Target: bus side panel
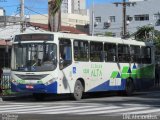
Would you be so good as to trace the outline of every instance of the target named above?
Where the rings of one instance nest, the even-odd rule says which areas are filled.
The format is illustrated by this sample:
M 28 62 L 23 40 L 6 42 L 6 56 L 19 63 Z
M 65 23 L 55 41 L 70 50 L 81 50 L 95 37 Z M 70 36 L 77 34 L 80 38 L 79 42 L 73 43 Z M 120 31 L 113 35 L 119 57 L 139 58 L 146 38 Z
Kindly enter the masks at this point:
M 131 78 L 133 81 L 136 89 L 142 89 L 150 87 L 152 87 L 154 82 L 154 65 L 146 65 L 134 64 L 122 63 L 118 65 L 118 67 L 115 66 L 115 63 L 110 63 L 112 64 L 109 64 L 106 66 L 105 67 L 106 70 L 103 70 L 107 72 L 106 74 L 110 74 L 110 77 L 108 79 L 104 79 L 104 81 L 100 84 L 98 84 L 92 88 L 87 91 L 90 92 L 101 91 L 118 90 L 125 90 L 126 84 L 126 80 L 127 78 Z M 107 67 L 109 65 L 110 66 L 108 70 Z M 120 68 L 122 69 L 119 69 Z M 112 71 L 113 70 L 115 71 Z
M 154 81 L 153 82 L 154 76 L 154 65 L 135 64 L 123 63 L 107 63 L 101 62 L 103 63 L 93 62 L 76 62 L 59 72 L 60 79 L 59 84 L 60 84 L 59 88 L 58 93 L 73 93 L 74 91 L 74 87 L 76 80 L 80 78 L 84 80 L 85 90 L 85 92 L 91 92 L 104 91 L 117 90 L 115 91 L 125 90 L 126 84 L 126 79 L 130 77 L 133 81 L 136 89 L 142 89 L 150 87 L 153 85 Z
M 155 73 L 155 65 L 153 64 L 141 64 L 137 65 L 137 68 L 132 70 L 133 72 L 132 76 L 133 75 L 136 75 L 132 78 L 136 78 L 134 82 L 136 89 L 141 90 L 139 89 L 144 89 L 152 87 L 154 85 Z
M 58 84 L 58 94 L 65 93 L 73 93 L 74 89 L 75 80 L 73 78 L 73 72 L 72 68 L 73 70 L 72 66 L 74 65 L 71 65 L 61 70 L 59 70 L 58 74 L 59 78 L 58 76 L 59 79 Z

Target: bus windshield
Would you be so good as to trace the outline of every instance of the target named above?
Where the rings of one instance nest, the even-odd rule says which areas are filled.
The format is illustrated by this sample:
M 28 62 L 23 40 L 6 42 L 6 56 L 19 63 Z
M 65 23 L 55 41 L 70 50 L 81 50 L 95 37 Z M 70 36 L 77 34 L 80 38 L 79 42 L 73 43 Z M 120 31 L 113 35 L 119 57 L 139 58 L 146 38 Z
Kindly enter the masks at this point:
M 21 44 L 22 43 L 14 45 L 14 59 L 15 57 L 14 64 L 15 64 L 13 70 L 20 71 L 31 71 L 35 72 L 44 71 L 51 71 L 55 69 L 56 69 L 57 65 L 57 46 L 55 44 L 47 43 L 29 43 Z

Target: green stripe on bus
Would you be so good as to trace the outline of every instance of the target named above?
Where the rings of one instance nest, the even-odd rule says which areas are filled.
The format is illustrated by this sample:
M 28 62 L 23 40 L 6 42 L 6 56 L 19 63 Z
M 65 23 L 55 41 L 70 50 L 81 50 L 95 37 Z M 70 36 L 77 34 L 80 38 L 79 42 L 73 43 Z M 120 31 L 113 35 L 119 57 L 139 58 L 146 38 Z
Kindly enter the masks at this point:
M 116 78 L 118 74 L 118 71 L 113 71 L 111 75 L 111 78 Z
M 128 66 L 124 66 L 122 70 L 122 73 L 128 73 L 129 67 Z

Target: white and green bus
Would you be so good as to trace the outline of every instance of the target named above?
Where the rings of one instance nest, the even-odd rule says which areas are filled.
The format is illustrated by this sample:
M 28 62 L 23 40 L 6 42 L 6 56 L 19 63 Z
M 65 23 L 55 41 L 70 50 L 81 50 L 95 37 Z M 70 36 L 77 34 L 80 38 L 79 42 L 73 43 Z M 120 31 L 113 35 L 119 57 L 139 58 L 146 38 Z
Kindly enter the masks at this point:
M 42 33 L 35 33 L 21 34 L 15 35 L 13 41 L 11 66 L 12 70 L 12 80 L 11 85 L 12 91 L 17 92 L 28 92 L 32 93 L 36 98 L 40 99 L 44 96 L 42 95 L 51 93 L 56 94 L 64 94 L 68 93 L 72 94 L 76 100 L 82 99 L 83 93 L 88 92 L 116 91 L 121 91 L 128 95 L 132 94 L 134 90 L 140 89 L 147 88 L 151 87 L 154 83 L 155 74 L 154 59 L 154 45 L 150 43 L 142 42 L 130 39 L 126 40 L 120 38 L 108 37 L 104 37 L 81 35 L 72 34 L 64 33 Z

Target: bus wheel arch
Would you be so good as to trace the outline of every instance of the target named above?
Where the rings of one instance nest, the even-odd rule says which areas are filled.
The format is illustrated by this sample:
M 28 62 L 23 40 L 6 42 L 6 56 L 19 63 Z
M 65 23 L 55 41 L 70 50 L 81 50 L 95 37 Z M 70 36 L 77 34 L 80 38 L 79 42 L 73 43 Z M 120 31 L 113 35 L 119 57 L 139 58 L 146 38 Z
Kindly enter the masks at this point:
M 125 95 L 130 96 L 133 94 L 135 87 L 134 83 L 133 78 L 129 77 L 127 78 L 126 78 L 125 91 Z
M 85 84 L 83 79 L 81 78 L 80 78 L 76 80 L 74 88 L 73 97 L 75 100 L 80 100 L 82 98 L 84 90 L 85 90 Z

